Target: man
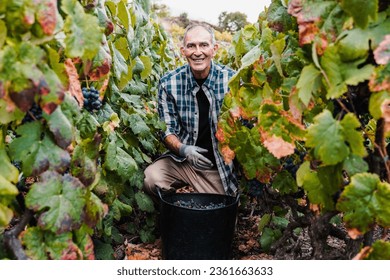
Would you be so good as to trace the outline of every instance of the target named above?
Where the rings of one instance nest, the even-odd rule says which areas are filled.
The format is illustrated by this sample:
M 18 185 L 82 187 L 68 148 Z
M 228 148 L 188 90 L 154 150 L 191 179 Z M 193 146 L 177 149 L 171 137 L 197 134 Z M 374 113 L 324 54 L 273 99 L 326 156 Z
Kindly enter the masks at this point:
M 217 64 L 212 61 L 218 48 L 214 36 L 213 30 L 206 25 L 196 24 L 188 27 L 185 32 L 181 52 L 189 63 L 168 73 L 162 77 L 159 84 L 158 101 L 158 110 L 160 118 L 166 123 L 166 130 L 163 136 L 163 140 L 169 151 L 158 159 L 145 170 L 144 190 L 155 197 L 157 187 L 167 190 L 171 190 L 190 185 L 196 191 L 202 193 L 212 193 L 234 195 L 237 189 L 237 180 L 233 172 L 233 166 L 225 164 L 221 155 L 218 150 L 218 144 L 215 135 L 217 128 L 218 117 L 224 96 L 228 91 L 228 82 L 234 74 L 233 70 Z

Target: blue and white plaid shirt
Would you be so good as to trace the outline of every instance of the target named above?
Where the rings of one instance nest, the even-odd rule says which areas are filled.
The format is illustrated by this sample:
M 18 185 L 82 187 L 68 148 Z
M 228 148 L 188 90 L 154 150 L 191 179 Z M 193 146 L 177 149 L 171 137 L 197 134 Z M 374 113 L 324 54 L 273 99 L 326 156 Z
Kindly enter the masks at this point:
M 196 95 L 200 88 L 193 75 L 188 64 L 187 64 L 164 75 L 161 79 L 159 84 L 158 99 L 158 111 L 161 120 L 164 121 L 167 127 L 162 138 L 172 134 L 176 135 L 183 144 L 190 145 L 195 145 L 198 135 L 199 115 Z M 232 195 L 236 192 L 238 183 L 235 175 L 233 171 L 233 164 L 226 165 L 218 149 L 218 142 L 215 136 L 217 130 L 218 118 L 225 94 L 229 91 L 228 82 L 235 73 L 232 69 L 212 62 L 210 72 L 207 78 L 203 84 L 202 88 L 210 103 L 209 119 L 211 126 L 212 143 L 214 148 L 214 153 L 219 173 L 226 193 Z M 171 153 L 169 155 L 178 161 L 184 161 L 185 159 Z

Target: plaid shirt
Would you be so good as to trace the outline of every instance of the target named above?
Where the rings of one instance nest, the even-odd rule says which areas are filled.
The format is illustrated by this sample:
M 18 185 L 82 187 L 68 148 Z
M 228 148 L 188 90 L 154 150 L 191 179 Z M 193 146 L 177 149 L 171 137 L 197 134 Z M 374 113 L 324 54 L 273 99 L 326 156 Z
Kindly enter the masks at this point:
M 162 138 L 172 134 L 176 135 L 183 144 L 190 145 L 195 145 L 198 135 L 199 116 L 196 95 L 200 88 L 191 72 L 189 65 L 187 64 L 164 75 L 161 79 L 159 84 L 158 99 L 158 111 L 161 120 L 165 122 L 167 128 Z M 233 164 L 226 165 L 218 149 L 218 142 L 215 136 L 217 129 L 218 118 L 225 94 L 229 91 L 228 82 L 235 72 L 227 67 L 212 62 L 210 72 L 205 82 L 203 83 L 202 88 L 210 103 L 209 119 L 211 126 L 211 133 L 217 167 L 226 193 L 232 195 L 236 192 L 238 183 L 235 175 L 233 171 Z M 167 153 L 179 162 L 186 160 L 172 153 Z

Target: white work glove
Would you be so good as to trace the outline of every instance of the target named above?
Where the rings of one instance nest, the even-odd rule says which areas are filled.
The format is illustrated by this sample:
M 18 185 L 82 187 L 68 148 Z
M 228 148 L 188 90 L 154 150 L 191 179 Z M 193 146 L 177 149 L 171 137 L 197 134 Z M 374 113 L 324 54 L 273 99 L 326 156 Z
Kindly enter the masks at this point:
M 187 160 L 195 167 L 199 169 L 209 169 L 213 167 L 213 163 L 211 161 L 201 154 L 207 152 L 208 150 L 202 148 L 197 146 L 182 144 L 179 150 L 180 157 L 181 156 L 186 157 Z

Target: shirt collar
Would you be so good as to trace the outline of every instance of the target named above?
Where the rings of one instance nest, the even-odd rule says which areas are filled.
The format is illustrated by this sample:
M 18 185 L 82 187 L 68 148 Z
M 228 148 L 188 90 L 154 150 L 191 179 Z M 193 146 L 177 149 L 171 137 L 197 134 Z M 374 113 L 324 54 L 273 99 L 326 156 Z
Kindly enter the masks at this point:
M 211 65 L 209 74 L 207 78 L 203 84 L 203 86 L 205 86 L 209 89 L 213 88 L 215 81 L 216 77 L 215 76 L 216 71 L 215 69 L 215 65 L 213 61 L 211 61 Z M 192 90 L 197 87 L 199 87 L 193 75 L 189 66 L 188 64 L 187 66 L 187 71 L 189 83 L 191 90 Z

